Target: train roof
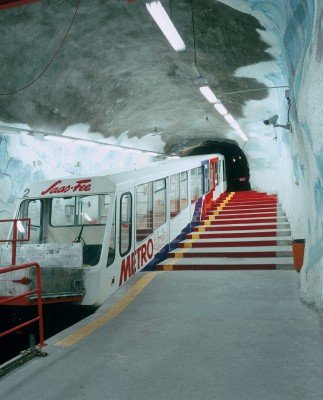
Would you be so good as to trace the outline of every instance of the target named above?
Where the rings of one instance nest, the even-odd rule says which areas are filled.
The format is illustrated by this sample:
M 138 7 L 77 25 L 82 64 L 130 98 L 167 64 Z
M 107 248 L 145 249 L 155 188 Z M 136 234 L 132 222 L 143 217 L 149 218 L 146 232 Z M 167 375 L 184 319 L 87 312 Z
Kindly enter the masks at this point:
M 152 163 L 141 168 L 129 170 L 120 170 L 109 173 L 103 173 L 87 176 L 73 176 L 48 180 L 38 181 L 24 188 L 24 198 L 31 198 L 84 195 L 103 193 L 111 193 L 117 190 L 126 190 L 135 185 L 154 180 L 199 166 L 204 161 L 214 157 L 223 158 L 222 154 L 208 154 L 206 155 L 189 156 L 177 159 L 169 159 Z

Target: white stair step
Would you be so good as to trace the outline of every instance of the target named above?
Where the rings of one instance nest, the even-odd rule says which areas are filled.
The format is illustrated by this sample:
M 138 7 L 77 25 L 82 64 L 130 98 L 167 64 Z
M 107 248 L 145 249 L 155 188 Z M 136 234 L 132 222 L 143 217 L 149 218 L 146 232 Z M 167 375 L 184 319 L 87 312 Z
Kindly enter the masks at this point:
M 209 234 L 211 235 L 215 233 L 220 234 L 224 234 L 247 233 L 256 233 L 260 232 L 269 233 L 267 232 L 274 233 L 280 233 L 280 235 L 281 235 L 285 234 L 289 236 L 291 232 L 290 229 L 261 229 L 249 230 L 245 231 L 237 230 L 231 229 L 233 230 L 219 231 L 207 231 L 201 232 L 193 231 L 192 234 L 199 234 L 197 233 Z M 205 225 L 202 226 L 205 227 Z
M 256 241 L 254 242 L 265 241 L 290 241 L 292 240 L 291 236 L 274 236 L 270 237 L 244 237 L 238 238 L 240 237 L 234 238 L 209 238 L 203 239 L 186 239 L 181 242 L 182 243 L 195 243 L 199 241 L 209 243 L 224 243 L 228 242 L 232 243 L 237 242 L 249 242 Z
M 259 212 L 256 210 L 248 212 L 242 212 L 238 210 L 235 212 L 234 212 L 224 209 L 220 210 L 213 210 L 209 212 L 212 213 L 217 213 L 217 215 L 244 216 L 251 216 L 261 214 L 265 216 L 270 216 L 273 214 L 280 216 L 285 216 L 285 213 L 281 211 L 271 210 L 273 211 L 261 211 Z
M 168 258 L 158 264 L 161 265 L 192 265 L 192 266 L 201 264 L 208 265 L 231 265 L 235 264 L 244 265 L 263 264 L 261 265 L 270 264 L 286 264 L 293 265 L 293 257 L 278 257 L 246 258 L 242 258 L 216 257 L 207 258 L 200 259 L 198 264 L 196 258 Z
M 280 221 L 278 222 L 287 222 L 287 217 L 285 216 L 261 216 L 257 217 L 249 216 L 243 216 L 239 215 L 236 219 L 239 220 L 244 220 L 246 219 L 251 220 L 251 219 L 255 221 L 256 223 L 258 219 L 267 220 L 271 220 L 275 219 Z M 218 215 L 214 216 L 207 216 L 212 218 L 212 220 L 225 221 L 233 221 L 235 220 L 234 216 L 231 217 L 233 218 L 223 218 L 225 217 L 221 215 L 221 218 L 217 218 L 220 216 Z
M 239 223 L 241 222 L 234 224 L 222 224 L 200 225 L 198 227 L 212 226 L 221 227 L 242 227 L 247 226 L 245 227 L 252 226 L 258 227 L 256 226 L 262 226 L 266 225 L 270 226 L 276 223 L 277 225 L 278 223 L 274 222 L 267 222 L 249 223 Z M 280 222 L 279 221 L 279 225 L 288 226 L 289 226 L 289 223 L 287 222 Z
M 243 246 L 229 247 L 218 247 L 214 248 L 210 247 L 198 248 L 200 247 L 194 248 L 178 248 L 170 252 L 175 254 L 180 253 L 202 253 L 200 254 L 219 252 L 229 252 L 233 253 L 240 252 L 283 252 L 281 251 L 288 252 L 292 251 L 292 245 L 282 245 L 280 246 L 259 246 L 251 247 L 253 246 L 247 247 Z
M 173 250 L 171 253 L 177 254 L 178 253 L 194 253 L 198 254 L 213 253 L 222 253 L 226 252 L 235 253 L 250 253 L 273 252 L 292 252 L 292 246 L 290 245 L 285 246 L 259 246 L 251 247 L 253 246 L 235 247 L 202 247 L 182 248 Z

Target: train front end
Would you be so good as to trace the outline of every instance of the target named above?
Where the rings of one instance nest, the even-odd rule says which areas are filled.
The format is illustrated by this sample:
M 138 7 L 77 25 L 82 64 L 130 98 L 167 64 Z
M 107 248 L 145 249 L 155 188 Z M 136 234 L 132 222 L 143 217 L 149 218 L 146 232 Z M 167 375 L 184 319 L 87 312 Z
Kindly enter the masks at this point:
M 50 303 L 65 302 L 69 301 L 82 302 L 87 291 L 89 297 L 87 304 L 95 303 L 97 288 L 93 286 L 93 282 L 98 281 L 95 277 L 100 275 L 100 269 L 107 266 L 114 257 L 114 248 L 108 244 L 113 243 L 115 239 L 111 235 L 114 218 L 114 194 L 115 188 L 106 176 L 62 179 L 34 183 L 24 190 L 24 195 L 15 219 L 12 223 L 7 242 L 1 245 L 0 260 L 0 268 L 12 265 L 13 251 L 15 251 L 15 264 L 19 265 L 37 261 L 41 268 L 42 288 L 42 297 L 45 302 Z M 35 269 L 31 268 L 0 275 L 0 298 L 20 295 L 27 290 L 33 290 L 36 284 Z M 92 276 L 92 282 L 88 291 L 86 287 L 87 275 Z M 31 305 L 34 299 L 31 295 L 29 301 Z

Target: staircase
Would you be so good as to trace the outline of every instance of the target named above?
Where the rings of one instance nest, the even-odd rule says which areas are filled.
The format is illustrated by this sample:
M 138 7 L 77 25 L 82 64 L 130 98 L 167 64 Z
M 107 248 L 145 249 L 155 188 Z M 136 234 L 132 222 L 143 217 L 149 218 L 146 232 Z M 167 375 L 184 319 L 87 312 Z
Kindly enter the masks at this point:
M 207 213 L 206 218 L 187 235 L 185 240 L 179 243 L 177 248 L 168 253 L 168 258 L 156 266 L 156 270 L 252 270 L 293 269 L 292 249 L 289 224 L 285 215 L 278 203 L 275 195 L 270 195 L 253 191 L 245 191 L 243 192 L 232 192 L 223 194 Z

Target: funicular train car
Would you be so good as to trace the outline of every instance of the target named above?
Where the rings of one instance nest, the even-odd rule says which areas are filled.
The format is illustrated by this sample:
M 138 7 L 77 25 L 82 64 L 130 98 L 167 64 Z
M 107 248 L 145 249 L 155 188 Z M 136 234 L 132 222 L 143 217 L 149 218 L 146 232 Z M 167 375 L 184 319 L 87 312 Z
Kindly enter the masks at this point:
M 31 230 L 30 241 L 18 244 L 17 263 L 36 261 L 40 264 L 42 271 L 42 287 L 43 297 L 48 302 L 81 297 L 80 304 L 97 306 L 103 303 L 113 292 L 133 275 L 144 268 L 151 269 L 166 256 L 168 251 L 198 222 L 208 203 L 217 198 L 226 190 L 224 158 L 220 153 L 211 155 L 191 156 L 179 159 L 162 161 L 140 169 L 124 172 L 85 177 L 75 177 L 37 182 L 24 189 L 23 199 L 19 207 L 18 218 L 31 218 Z M 22 272 L 13 272 L 9 283 L 0 281 L 0 298 L 19 293 L 19 282 Z M 1 252 L 0 266 L 8 265 L 9 250 L 9 246 Z M 21 221 L 18 227 L 20 237 L 27 231 L 26 221 Z M 34 277 L 30 276 L 30 288 L 34 283 Z

